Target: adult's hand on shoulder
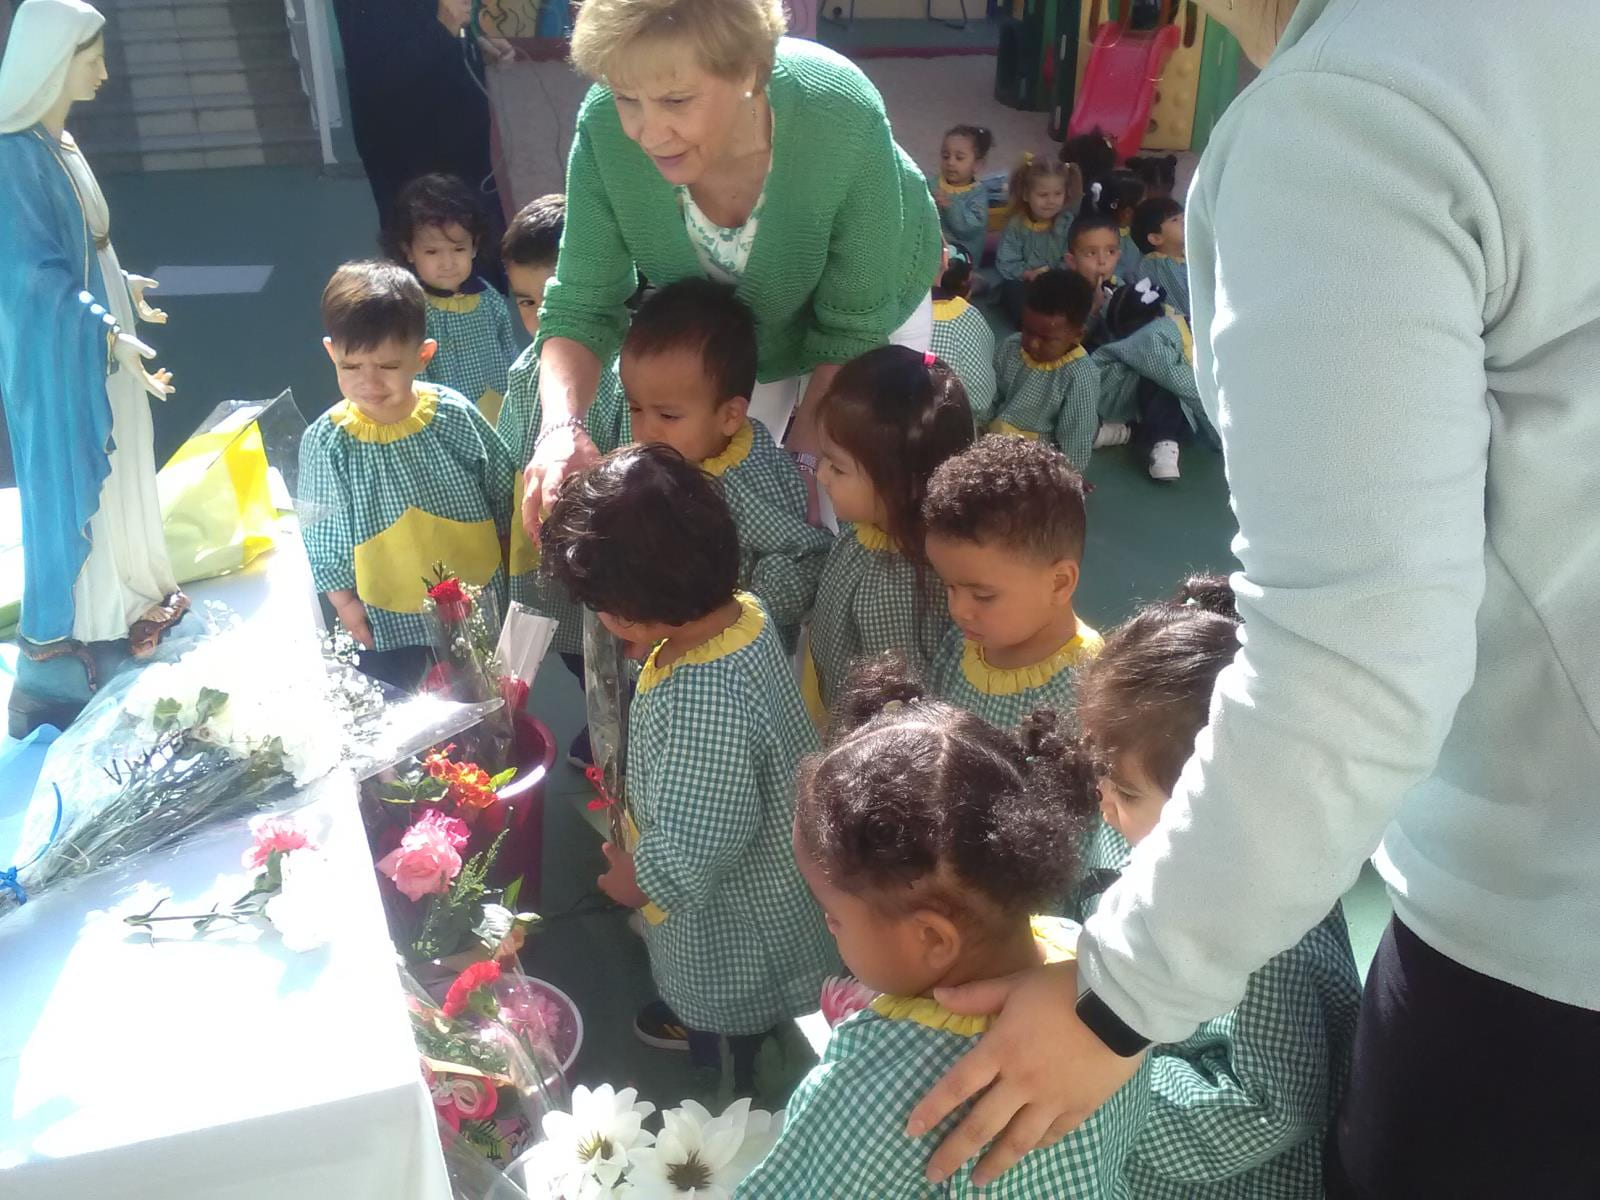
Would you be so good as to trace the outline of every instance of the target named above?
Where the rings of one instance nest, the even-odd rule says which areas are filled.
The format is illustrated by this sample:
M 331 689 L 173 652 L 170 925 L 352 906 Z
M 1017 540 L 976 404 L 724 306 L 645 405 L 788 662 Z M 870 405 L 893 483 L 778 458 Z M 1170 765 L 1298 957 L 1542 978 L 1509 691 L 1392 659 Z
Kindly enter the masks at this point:
M 1142 1056 L 1123 1058 L 1113 1053 L 1076 1015 L 1077 965 L 1070 961 L 1032 969 L 1006 978 L 937 991 L 936 999 L 954 1012 L 972 1015 L 998 1014 L 989 1032 L 927 1094 L 910 1115 L 906 1132 L 917 1137 L 934 1127 L 975 1096 L 971 1110 L 935 1151 L 926 1174 L 931 1183 L 940 1183 L 989 1145 L 972 1178 L 979 1187 L 995 1180 L 1031 1150 L 1052 1144 L 1080 1125 L 1125 1084 L 1138 1069 Z
M 525 490 L 522 519 L 530 538 L 537 544 L 544 513 L 548 512 L 566 478 L 595 464 L 601 456 L 597 447 L 587 432 L 573 424 L 549 431 L 539 439 L 525 473 Z

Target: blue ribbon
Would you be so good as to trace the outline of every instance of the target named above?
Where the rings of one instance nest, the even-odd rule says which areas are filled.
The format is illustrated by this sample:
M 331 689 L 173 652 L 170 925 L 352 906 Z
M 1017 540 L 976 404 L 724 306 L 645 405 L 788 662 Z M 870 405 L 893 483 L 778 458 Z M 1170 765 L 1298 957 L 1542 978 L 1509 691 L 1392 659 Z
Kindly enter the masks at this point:
M 59 832 L 63 814 L 63 802 L 59 786 L 52 784 L 56 802 L 56 810 L 52 828 L 45 842 L 31 859 L 20 867 L 12 866 L 0 872 L 0 890 L 8 890 L 15 895 L 19 906 L 28 901 L 28 896 L 19 879 L 19 872 L 38 861 L 56 838 Z

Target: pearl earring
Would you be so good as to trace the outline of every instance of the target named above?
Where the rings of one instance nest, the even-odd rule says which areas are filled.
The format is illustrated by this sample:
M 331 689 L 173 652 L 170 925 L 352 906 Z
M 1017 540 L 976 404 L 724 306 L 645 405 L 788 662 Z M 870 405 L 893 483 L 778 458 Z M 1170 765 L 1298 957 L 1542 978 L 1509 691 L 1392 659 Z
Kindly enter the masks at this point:
M 744 93 L 743 98 L 748 101 L 753 98 L 753 90 L 748 90 Z

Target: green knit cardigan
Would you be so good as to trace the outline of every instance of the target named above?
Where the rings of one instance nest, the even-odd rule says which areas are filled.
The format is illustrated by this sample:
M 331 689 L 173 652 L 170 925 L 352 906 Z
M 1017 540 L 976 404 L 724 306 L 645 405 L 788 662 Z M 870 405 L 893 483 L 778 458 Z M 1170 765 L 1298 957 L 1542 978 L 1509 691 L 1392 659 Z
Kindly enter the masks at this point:
M 773 146 L 760 227 L 736 293 L 756 315 L 759 380 L 772 381 L 801 374 L 822 363 L 841 363 L 884 343 L 929 293 L 939 260 L 941 235 L 937 214 L 924 175 L 895 143 L 880 95 L 868 79 L 845 58 L 810 41 L 781 39 L 767 92 L 774 115 Z M 607 364 L 618 351 L 628 319 L 625 307 L 641 274 L 655 286 L 705 274 L 687 233 L 675 189 L 622 129 L 610 89 L 595 84 L 581 107 L 567 174 L 567 214 L 555 277 L 549 283 L 541 310 L 540 338 L 563 337 L 581 342 Z

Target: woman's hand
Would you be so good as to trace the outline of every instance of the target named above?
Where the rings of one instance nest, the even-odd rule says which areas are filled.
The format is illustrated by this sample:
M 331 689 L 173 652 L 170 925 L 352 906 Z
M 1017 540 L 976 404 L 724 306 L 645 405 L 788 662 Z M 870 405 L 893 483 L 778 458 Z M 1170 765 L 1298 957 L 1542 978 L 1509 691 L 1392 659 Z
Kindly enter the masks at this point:
M 149 304 L 145 297 L 145 292 L 157 289 L 160 283 L 152 278 L 128 273 L 126 278 L 134 309 L 139 320 L 152 324 L 166 324 L 169 316 L 163 311 Z
M 597 462 L 601 455 L 588 433 L 572 425 L 553 430 L 539 441 L 525 473 L 526 480 L 522 519 L 530 538 L 537 544 L 543 516 L 553 504 L 563 481 L 570 475 L 583 470 Z
M 631 855 L 606 841 L 602 847 L 609 869 L 597 879 L 599 889 L 615 902 L 626 907 L 636 909 L 645 907 L 650 901 L 637 884 L 633 859 Z
M 910 1114 L 906 1134 L 919 1137 L 969 1100 L 978 1097 L 966 1116 L 935 1152 L 926 1174 L 937 1185 L 992 1142 L 972 1178 L 979 1187 L 993 1181 L 1031 1150 L 1054 1143 L 1082 1123 L 1134 1075 L 1143 1057 L 1122 1058 L 1114 1053 L 1076 1017 L 1077 963 L 1071 961 L 1032 969 L 1006 978 L 935 991 L 938 1002 L 955 1012 L 973 1015 L 998 1014 L 989 1032 L 947 1073 Z
M 154 397 L 164 400 L 174 392 L 171 372 L 160 368 L 152 373 L 145 368 L 145 361 L 155 356 L 155 350 L 130 334 L 123 332 L 116 335 L 113 347 L 113 355 L 121 368 L 133 372 L 147 393 Z

